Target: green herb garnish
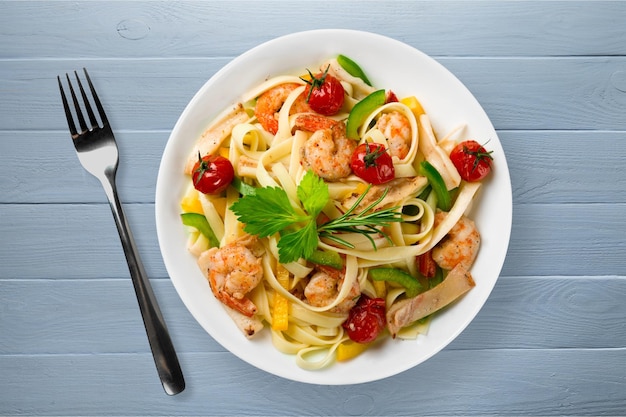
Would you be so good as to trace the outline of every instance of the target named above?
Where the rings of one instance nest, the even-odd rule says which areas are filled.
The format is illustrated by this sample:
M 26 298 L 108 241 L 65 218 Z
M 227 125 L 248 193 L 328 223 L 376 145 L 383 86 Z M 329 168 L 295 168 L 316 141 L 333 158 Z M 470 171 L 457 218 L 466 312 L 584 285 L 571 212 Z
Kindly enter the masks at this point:
M 284 263 L 293 262 L 301 258 L 310 258 L 317 247 L 320 235 L 344 246 L 353 247 L 350 243 L 340 238 L 339 233 L 359 233 L 367 236 L 376 250 L 376 246 L 371 234 L 381 234 L 389 240 L 389 238 L 380 228 L 387 226 L 392 222 L 402 221 L 401 213 L 397 211 L 397 207 L 375 210 L 376 205 L 386 196 L 387 190 L 374 202 L 360 212 L 354 213 L 369 190 L 369 187 L 342 216 L 318 226 L 316 219 L 330 199 L 327 183 L 311 171 L 307 171 L 297 188 L 297 195 L 302 207 L 293 207 L 284 189 L 277 187 L 269 187 L 257 188 L 255 194 L 245 195 L 232 205 L 231 209 L 244 225 L 244 231 L 262 238 L 279 233 L 280 237 L 278 242 L 279 262 Z
M 370 184 L 365 191 L 343 215 L 319 226 L 318 231 L 321 236 L 348 247 L 353 248 L 353 245 L 333 233 L 339 232 L 348 233 L 358 233 L 367 237 L 376 251 L 376 245 L 371 235 L 376 234 L 381 234 L 390 242 L 392 241 L 387 234 L 379 228 L 390 226 L 389 223 L 402 221 L 402 214 L 398 211 L 398 207 L 391 207 L 383 209 L 375 210 L 375 207 L 384 199 L 388 192 L 388 188 L 384 190 L 380 197 L 360 212 L 354 213 L 361 202 L 370 190 L 371 186 Z

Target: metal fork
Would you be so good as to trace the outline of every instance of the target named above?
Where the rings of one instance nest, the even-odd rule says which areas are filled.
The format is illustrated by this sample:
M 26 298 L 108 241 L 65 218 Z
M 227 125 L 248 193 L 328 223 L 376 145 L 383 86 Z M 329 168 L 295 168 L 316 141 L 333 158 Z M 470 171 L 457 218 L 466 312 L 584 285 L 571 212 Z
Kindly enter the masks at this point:
M 86 170 L 100 180 L 108 198 L 125 254 L 157 370 L 165 392 L 169 395 L 174 395 L 184 390 L 185 384 L 180 365 L 165 323 L 148 278 L 141 261 L 120 201 L 118 197 L 115 180 L 118 164 L 118 150 L 112 130 L 86 69 L 83 68 L 93 101 L 97 109 L 101 124 L 97 120 L 77 72 L 74 72 L 90 125 L 88 126 L 70 78 L 66 72 L 67 82 L 80 128 L 80 133 L 76 128 L 70 107 L 64 91 L 60 76 L 57 76 L 63 104 L 69 128 L 79 160 Z

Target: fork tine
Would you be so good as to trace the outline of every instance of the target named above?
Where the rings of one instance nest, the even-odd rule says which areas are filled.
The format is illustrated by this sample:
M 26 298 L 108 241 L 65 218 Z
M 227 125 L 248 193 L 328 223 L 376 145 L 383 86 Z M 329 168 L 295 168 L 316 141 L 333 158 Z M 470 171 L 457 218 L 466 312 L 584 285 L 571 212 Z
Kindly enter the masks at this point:
M 99 115 L 104 125 L 108 124 L 108 120 L 105 113 L 103 106 L 102 106 L 98 96 L 87 71 L 86 68 L 83 68 L 87 81 L 93 97 L 95 103 L 99 113 Z
M 59 86 L 62 99 L 63 105 L 67 120 L 70 133 L 73 137 L 77 135 L 77 130 L 73 118 L 61 81 L 60 76 L 57 76 Z
M 94 114 L 89 101 L 79 77 L 76 71 L 74 71 L 75 76 L 78 83 L 81 94 L 89 120 L 91 124 L 91 128 L 94 129 L 98 127 L 98 122 Z
M 70 91 L 74 105 L 79 124 L 81 129 L 81 133 L 87 131 L 87 126 L 84 118 L 76 95 L 70 79 L 68 74 L 66 72 L 66 77 L 68 82 Z

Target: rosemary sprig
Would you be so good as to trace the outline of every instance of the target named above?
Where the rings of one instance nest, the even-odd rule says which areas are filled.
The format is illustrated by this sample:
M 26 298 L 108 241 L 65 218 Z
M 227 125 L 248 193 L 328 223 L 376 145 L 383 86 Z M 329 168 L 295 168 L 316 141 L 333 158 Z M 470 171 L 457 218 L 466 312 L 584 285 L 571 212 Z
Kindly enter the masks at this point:
M 398 210 L 399 206 L 375 210 L 373 209 L 384 199 L 387 194 L 389 189 L 385 189 L 379 198 L 373 202 L 360 212 L 354 213 L 371 188 L 370 184 L 365 191 L 343 215 L 318 226 L 317 230 L 320 237 L 326 238 L 336 243 L 351 248 L 355 246 L 343 239 L 337 236 L 337 233 L 356 233 L 365 236 L 371 243 L 374 249 L 377 249 L 376 244 L 372 236 L 377 234 L 381 235 L 391 242 L 390 238 L 381 228 L 388 227 L 392 222 L 402 222 L 402 214 Z

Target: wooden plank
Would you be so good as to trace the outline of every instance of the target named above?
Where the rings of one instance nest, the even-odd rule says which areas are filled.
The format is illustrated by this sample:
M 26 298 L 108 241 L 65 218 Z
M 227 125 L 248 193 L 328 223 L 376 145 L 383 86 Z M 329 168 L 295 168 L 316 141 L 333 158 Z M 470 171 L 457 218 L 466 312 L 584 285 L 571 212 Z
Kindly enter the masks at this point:
M 0 131 L 0 190 L 0 203 L 103 203 L 107 201 L 100 182 L 83 168 L 77 157 L 68 131 Z M 120 131 L 115 133 L 119 151 L 119 166 L 117 174 L 119 197 L 124 204 L 133 203 L 154 203 L 156 184 L 162 153 L 170 133 L 163 131 Z
M 433 55 L 481 56 L 486 55 L 552 56 L 573 55 L 626 55 L 626 32 L 623 23 L 626 7 L 623 3 L 606 1 L 588 2 L 506 2 L 488 1 L 476 2 L 452 1 L 442 7 L 437 1 L 415 2 L 368 2 L 366 7 L 361 7 L 361 2 L 353 0 L 340 2 L 318 1 L 314 12 L 302 19 L 303 3 L 274 1 L 152 2 L 127 2 L 121 7 L 112 7 L 105 1 L 75 3 L 70 1 L 40 2 L 0 2 L 0 25 L 4 39 L 1 58 L 130 57 L 172 56 L 177 57 L 231 56 L 242 52 L 264 41 L 293 32 L 321 28 L 344 28 L 379 32 L 416 46 Z M 41 31 L 40 24 L 48 21 L 65 23 L 61 25 L 48 25 Z M 476 24 L 476 16 L 480 16 L 480 24 Z M 278 20 L 280 24 L 266 24 Z
M 623 323 L 624 311 L 623 296 L 626 292 L 626 277 L 539 277 L 525 277 L 501 277 L 496 285 L 484 307 L 469 326 L 448 348 L 453 349 L 535 349 L 626 348 L 626 328 Z
M 575 203 L 626 203 L 626 177 L 620 174 L 623 162 L 626 158 L 626 131 L 499 131 L 498 135 L 504 149 L 511 178 L 514 204 L 519 205 L 538 203 L 550 204 Z
M 2 370 L 0 415 L 256 415 L 262 410 L 262 415 L 425 415 L 621 415 L 626 408 L 626 392 L 623 387 L 626 370 L 626 349 L 602 350 L 513 350 L 473 351 L 445 350 L 419 366 L 394 377 L 371 383 L 340 387 L 313 385 L 291 382 L 254 369 L 228 353 L 183 354 L 180 358 L 188 389 L 174 398 L 166 396 L 161 388 L 150 354 L 96 355 L 38 355 L 0 356 L 0 366 Z
M 594 205 L 586 204 L 546 205 L 534 204 L 514 206 L 511 239 L 507 257 L 501 274 L 510 276 L 541 275 L 588 276 L 623 275 L 623 261 L 624 232 L 626 228 L 626 219 L 623 215 L 626 208 L 623 204 L 609 205 L 599 203 Z
M 3 244 L 1 255 L 0 276 L 22 279 L 35 278 L 112 278 L 129 277 L 128 269 L 119 238 L 108 204 L 86 205 L 61 204 L 57 205 L 37 204 L 33 205 L 1 205 L 3 214 L 0 218 L 0 234 Z M 167 277 L 158 245 L 153 204 L 141 205 L 126 204 L 125 210 L 138 249 L 147 273 L 152 278 Z M 27 268 L 23 267 L 34 263 L 38 266 Z M 68 263 L 73 266 L 68 269 Z
M 78 68 L 88 67 L 114 130 L 171 130 L 188 102 L 204 83 L 230 59 L 221 57 L 178 60 L 156 59 L 122 59 L 7 60 L 0 62 L 0 89 L 3 99 L 0 103 L 0 124 L 3 130 L 67 130 L 67 125 L 61 108 L 56 76 Z M 626 87 L 623 80 L 626 57 L 587 57 L 560 59 L 548 58 L 480 58 L 446 57 L 437 59 L 458 77 L 477 98 L 498 130 L 626 130 L 626 121 L 622 110 L 626 105 Z
M 626 131 L 596 131 L 582 132 L 560 131 L 499 131 L 498 135 L 505 151 L 512 183 L 514 203 L 518 204 L 541 203 L 626 203 L 626 176 L 620 175 L 622 163 L 626 158 Z M 68 133 L 61 131 L 44 131 L 14 132 L 0 131 L 0 148 L 7 152 L 0 153 L 0 182 L 1 186 L 0 203 L 102 203 L 106 201 L 99 182 L 84 170 L 76 157 Z M 125 203 L 154 203 L 156 183 L 161 155 L 169 136 L 167 131 L 122 131 L 117 135 L 120 152 L 120 166 L 118 172 L 118 183 L 121 200 Z M 46 175 L 34 175 L 35 169 Z
M 1 205 L 3 214 L 0 218 L 0 233 L 4 247 L 0 254 L 0 276 L 8 278 L 121 278 L 129 275 L 108 205 L 40 204 Z M 623 249 L 626 221 L 624 204 L 526 204 L 514 206 L 511 240 L 502 272 L 503 276 L 599 276 L 624 275 Z M 159 250 L 152 204 L 128 204 L 126 211 L 148 274 L 153 278 L 162 278 L 167 276 Z M 34 263 L 37 267 L 23 267 Z
M 622 110 L 626 104 L 626 86 L 623 80 L 626 58 L 592 57 L 568 58 L 524 59 L 491 58 L 477 59 L 439 59 L 442 63 L 464 83 L 481 104 L 497 129 L 570 130 L 624 130 L 626 123 Z
M 623 296 L 626 292 L 626 279 L 622 277 L 549 277 L 541 278 L 529 277 L 517 278 L 503 277 L 499 281 L 486 304 L 472 323 L 448 348 L 454 350 L 515 349 L 604 349 L 626 348 L 626 328 L 623 323 L 626 312 Z M 149 353 L 149 347 L 130 280 L 116 279 L 69 280 L 0 280 L 0 304 L 2 311 L 0 322 L 0 355 L 27 354 L 109 354 L 130 352 Z M 186 309 L 169 280 L 159 279 L 152 283 L 177 351 L 187 353 L 224 352 L 223 348 L 200 327 Z
M 0 355 L 23 354 L 92 354 L 99 353 L 150 352 L 148 342 L 132 284 L 130 279 L 78 279 L 74 280 L 10 280 L 0 281 L 0 304 L 2 308 L 0 323 Z M 178 351 L 197 352 L 225 351 L 222 347 L 205 332 L 186 309 L 169 280 L 150 280 L 173 341 Z

